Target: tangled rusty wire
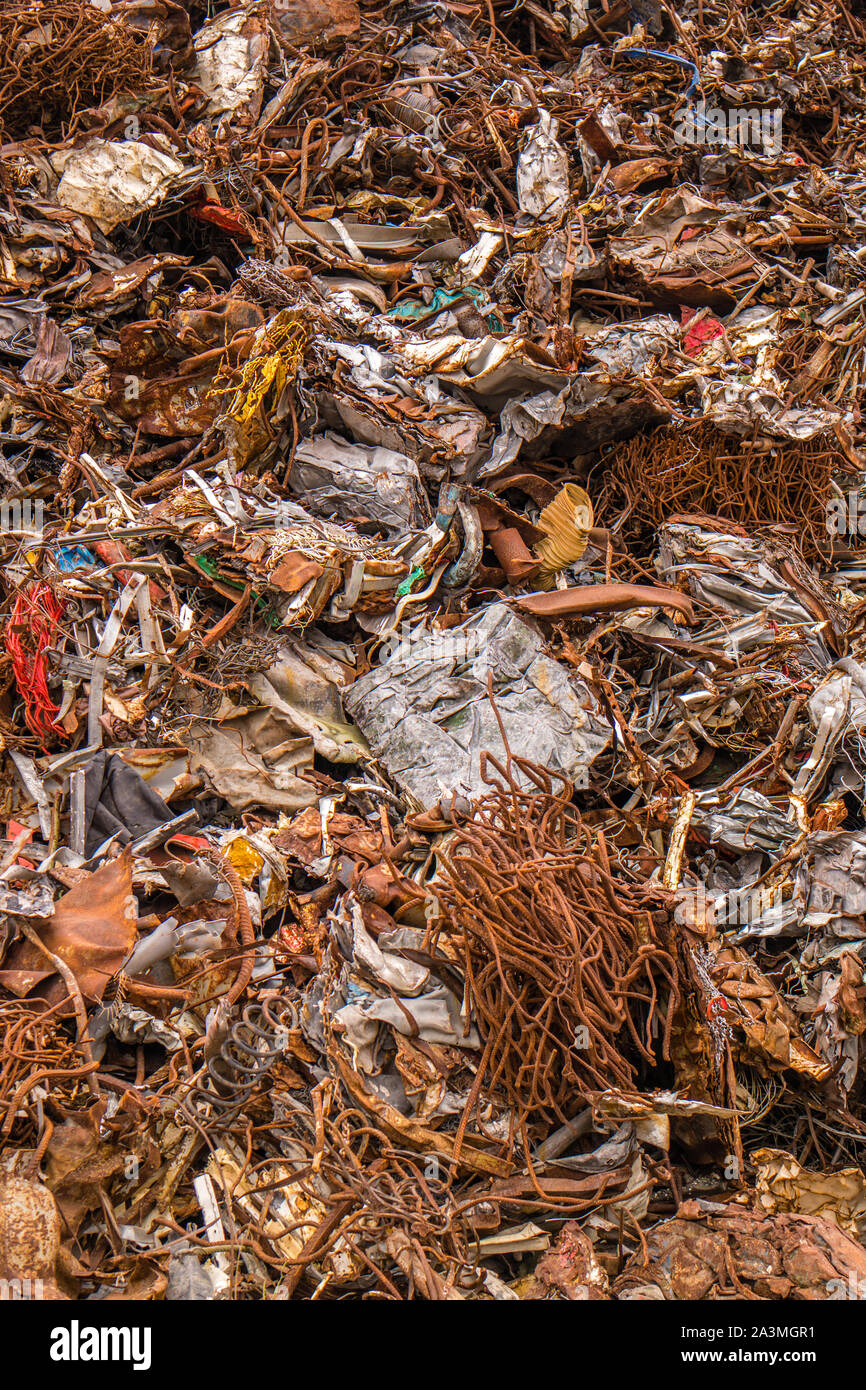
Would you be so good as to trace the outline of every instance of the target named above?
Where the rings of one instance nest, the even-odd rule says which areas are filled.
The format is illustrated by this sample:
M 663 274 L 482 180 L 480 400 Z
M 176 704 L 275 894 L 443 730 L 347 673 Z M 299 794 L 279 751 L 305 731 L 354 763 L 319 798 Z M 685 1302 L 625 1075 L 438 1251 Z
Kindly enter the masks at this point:
M 45 132 L 57 124 L 71 120 L 81 108 L 98 105 L 123 89 L 139 92 L 150 83 L 152 68 L 151 42 L 134 35 L 128 28 L 85 0 L 41 0 L 28 4 L 18 4 L 11 0 L 2 0 L 0 8 L 3 42 L 0 52 L 0 126 L 10 136 L 26 134 L 31 126 L 41 126 Z
M 363 1111 L 334 1104 L 334 1115 L 326 1116 L 317 1104 L 315 1117 L 296 1110 L 287 1120 L 286 1135 L 291 1134 L 290 1146 L 304 1166 L 298 1170 L 299 1187 L 310 1198 L 321 1200 L 325 1190 L 328 1215 L 319 1227 L 319 1241 L 295 1265 L 295 1282 L 312 1258 L 320 1265 L 326 1252 L 339 1248 L 349 1252 L 361 1270 L 371 1274 L 387 1296 L 400 1298 L 401 1294 L 370 1254 L 371 1235 L 387 1246 L 397 1235 L 399 1248 L 411 1247 L 412 1255 L 408 1267 L 397 1257 L 410 1279 L 421 1277 L 430 1289 L 426 1296 L 441 1297 L 441 1279 L 433 1273 L 433 1267 L 449 1269 L 451 1277 L 463 1281 L 471 1271 L 472 1230 L 455 1199 L 452 1177 L 445 1162 L 431 1166 L 429 1160 L 392 1144 Z
M 487 1095 L 502 1085 L 519 1117 L 566 1122 L 589 1089 L 635 1086 L 637 1059 L 654 1065 L 653 1025 L 660 1015 L 658 975 L 664 978 L 668 994 L 661 1054 L 667 1059 L 670 1028 L 679 996 L 677 964 L 659 940 L 653 909 L 660 906 L 659 893 L 612 872 L 603 833 L 592 834 L 571 802 L 572 787 L 565 779 L 523 759 L 510 756 L 505 767 L 488 754 L 482 761 L 482 774 L 493 790 L 480 801 L 474 821 L 458 829 L 439 894 L 448 933 L 465 966 L 467 995 L 486 1041 L 480 1072 Z M 511 769 L 519 770 L 534 789 L 523 791 Z M 502 781 L 487 777 L 487 764 L 492 764 Z
M 0 1027 L 0 1150 L 4 1146 L 32 1090 L 47 1083 L 54 1087 L 63 1080 L 81 1077 L 93 1067 L 79 1065 L 80 1055 L 74 1044 L 66 1035 L 58 1019 L 59 1006 L 49 1007 L 42 1001 L 31 1002 L 6 1000 L 3 1005 Z
M 831 492 L 830 476 L 846 466 L 837 444 L 822 437 L 800 441 L 779 441 L 776 446 L 726 435 L 703 421 L 692 427 L 659 430 L 610 449 L 603 459 L 604 487 L 596 507 L 597 514 L 610 516 L 629 508 L 624 535 L 646 528 L 656 529 L 675 514 L 704 513 L 740 524 L 778 524 L 798 519 L 799 542 L 806 552 L 826 535 L 826 504 Z

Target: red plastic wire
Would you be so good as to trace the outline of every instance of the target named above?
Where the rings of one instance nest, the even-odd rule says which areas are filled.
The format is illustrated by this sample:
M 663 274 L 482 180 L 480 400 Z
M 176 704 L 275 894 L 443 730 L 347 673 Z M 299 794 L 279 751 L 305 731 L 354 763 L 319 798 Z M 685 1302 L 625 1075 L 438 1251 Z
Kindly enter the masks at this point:
M 47 584 L 37 583 L 27 591 L 19 594 L 5 631 L 5 647 L 11 658 L 17 685 L 25 706 L 25 721 L 29 730 L 44 744 L 49 734 L 54 733 L 66 739 L 67 733 L 54 722 L 60 708 L 52 702 L 48 689 L 44 651 L 51 643 L 65 606 L 54 594 Z

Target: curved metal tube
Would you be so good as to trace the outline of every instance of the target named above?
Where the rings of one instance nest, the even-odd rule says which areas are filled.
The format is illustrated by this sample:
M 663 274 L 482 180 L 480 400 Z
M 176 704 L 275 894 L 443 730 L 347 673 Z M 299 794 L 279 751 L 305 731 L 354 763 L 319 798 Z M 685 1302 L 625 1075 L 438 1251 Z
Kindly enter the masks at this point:
M 442 583 L 445 588 L 459 589 L 469 584 L 480 566 L 483 548 L 484 534 L 476 509 L 466 502 L 461 501 L 456 505 L 463 529 L 464 541 L 462 551 L 458 557 L 445 571 L 442 577 Z

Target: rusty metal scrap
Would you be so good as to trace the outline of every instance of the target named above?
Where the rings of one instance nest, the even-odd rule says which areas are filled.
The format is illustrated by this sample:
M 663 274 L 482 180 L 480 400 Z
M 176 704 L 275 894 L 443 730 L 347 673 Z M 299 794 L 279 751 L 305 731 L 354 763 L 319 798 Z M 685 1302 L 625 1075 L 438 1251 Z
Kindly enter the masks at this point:
M 784 523 L 795 516 L 802 528 L 799 540 L 809 555 L 826 544 L 826 506 L 831 494 L 830 478 L 848 473 L 847 461 L 835 439 L 802 441 L 735 441 L 702 423 L 695 428 L 662 431 L 648 439 L 641 436 L 605 452 L 602 470 L 605 501 L 612 517 L 626 509 L 630 533 L 637 527 L 655 529 L 672 515 L 702 513 L 739 525 Z
M 0 1208 L 0 1296 L 95 1302 L 449 1301 L 750 1302 L 862 1298 L 866 1269 L 866 442 L 861 415 L 866 371 L 866 22 L 854 6 L 794 0 L 742 7 L 711 0 L 471 0 L 455 5 L 374 0 L 0 0 Z
M 5 0 L 0 10 L 5 42 L 0 64 L 0 125 L 8 139 L 27 135 L 36 116 L 67 135 L 73 131 L 80 111 L 96 106 L 123 90 L 135 94 L 153 86 L 152 42 L 115 18 L 94 11 L 93 7 L 75 0 L 37 0 L 33 3 L 18 4 Z
M 485 1026 L 487 1045 L 477 1077 L 487 1094 L 501 1084 L 524 1122 L 567 1122 L 588 1087 L 635 1086 L 641 1061 L 650 1065 L 660 1060 L 653 1045 L 654 1024 L 661 1022 L 660 1056 L 669 1060 L 669 1035 L 679 998 L 676 962 L 665 947 L 654 917 L 666 914 L 657 892 L 612 873 L 604 834 L 593 836 L 569 801 L 570 787 L 518 759 L 515 763 L 538 787 L 533 794 L 519 790 L 509 768 L 488 759 L 502 779 L 477 805 L 473 822 L 454 828 L 440 900 L 444 907 L 449 943 L 465 968 L 467 993 Z M 668 999 L 663 1018 L 657 1016 L 660 987 Z

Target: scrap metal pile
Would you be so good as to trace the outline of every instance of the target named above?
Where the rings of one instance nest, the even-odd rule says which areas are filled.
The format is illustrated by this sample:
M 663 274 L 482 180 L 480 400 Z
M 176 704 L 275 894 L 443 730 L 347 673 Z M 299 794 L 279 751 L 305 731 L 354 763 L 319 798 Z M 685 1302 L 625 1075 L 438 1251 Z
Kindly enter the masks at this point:
M 0 1281 L 56 1299 L 817 1299 L 848 1297 L 866 1275 L 866 811 L 866 451 L 859 404 L 866 379 L 866 19 L 830 0 L 465 0 L 257 0 L 241 7 L 160 0 L 0 2 L 0 634 Z

